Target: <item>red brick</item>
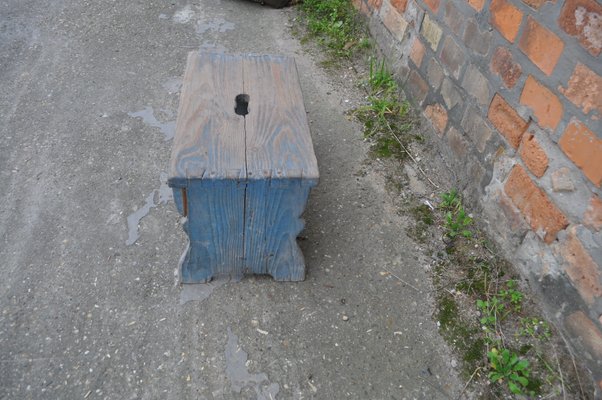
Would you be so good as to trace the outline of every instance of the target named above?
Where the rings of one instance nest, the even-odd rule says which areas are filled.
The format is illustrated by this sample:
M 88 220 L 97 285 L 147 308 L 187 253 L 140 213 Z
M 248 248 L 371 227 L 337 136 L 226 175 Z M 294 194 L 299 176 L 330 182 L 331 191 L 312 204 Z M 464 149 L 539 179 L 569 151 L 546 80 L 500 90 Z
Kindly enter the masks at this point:
M 382 16 L 382 21 L 385 26 L 398 41 L 402 41 L 405 35 L 406 30 L 408 26 L 408 23 L 398 11 L 386 4 L 386 8 L 381 9 L 381 16 L 384 11 L 384 16 Z
M 593 0 L 567 0 L 565 3 L 558 21 L 561 28 L 570 35 L 576 36 L 580 43 L 588 52 L 594 56 L 598 56 L 602 50 L 602 5 Z
M 563 107 L 557 96 L 553 94 L 550 90 L 535 80 L 532 76 L 528 76 L 520 98 L 520 103 L 531 108 L 540 126 L 554 130 L 562 119 L 563 113 Z
M 352 3 L 355 8 L 363 14 L 368 15 L 369 15 L 370 11 L 368 7 L 364 1 L 362 0 L 352 0 Z
M 420 75 L 416 70 L 412 70 L 409 75 L 408 80 L 406 84 L 406 88 L 413 99 L 420 105 L 424 102 L 429 90 L 429 85 Z
M 390 4 L 400 13 L 404 13 L 407 7 L 407 1 L 409 0 L 390 0 Z
M 572 119 L 563 134 L 559 142 L 560 147 L 569 158 L 583 171 L 584 175 L 594 183 L 599 188 L 602 183 L 602 140 L 596 137 L 597 136 L 582 123 L 576 119 Z
M 522 213 L 526 218 L 532 229 L 542 237 L 546 243 L 550 243 L 554 241 L 558 232 L 563 229 L 568 225 L 568 220 L 549 199 L 545 193 L 539 188 L 535 184 L 530 178 L 525 170 L 519 165 L 515 165 L 512 170 L 505 185 L 505 191 L 515 205 Z
M 566 318 L 565 322 L 566 326 L 573 335 L 579 337 L 581 341 L 588 349 L 591 353 L 593 357 L 599 360 L 602 359 L 602 333 L 593 322 L 588 318 L 586 314 L 581 311 L 577 311 Z
M 554 0 L 522 0 L 523 2 L 532 8 L 537 10 L 547 1 L 551 1 L 552 3 L 556 3 L 555 2 Z
M 425 4 L 436 14 L 438 12 L 440 4 L 440 0 L 424 0 Z
M 499 94 L 496 94 L 493 99 L 489 107 L 488 118 L 492 123 L 502 134 L 511 145 L 513 148 L 517 149 L 524 133 L 528 126 L 528 122 L 523 119 Z
M 481 11 L 484 5 L 485 1 L 486 0 L 467 0 L 469 5 L 477 11 Z
M 433 104 L 427 106 L 425 110 L 425 115 L 431 122 L 441 137 L 444 134 L 446 126 L 447 126 L 448 118 L 447 112 L 444 107 L 439 104 Z
M 492 0 L 490 7 L 491 18 L 490 19 L 491 24 L 497 29 L 504 38 L 513 43 L 517 34 L 522 20 L 523 14 L 518 8 L 505 0 Z
M 507 88 L 513 88 L 522 73 L 521 65 L 515 62 L 510 51 L 506 48 L 502 47 L 498 47 L 493 55 L 490 67 L 491 71 L 501 76 Z
M 420 67 L 425 51 L 425 47 L 423 43 L 417 38 L 414 41 L 410 54 L 410 58 L 414 63 L 417 67 Z
M 534 135 L 530 133 L 526 133 L 523 137 L 519 151 L 519 153 L 525 164 L 534 175 L 539 178 L 543 176 L 548 167 L 548 158 L 545 152 L 538 142 Z
M 583 218 L 583 224 L 599 232 L 602 228 L 602 200 L 599 196 L 595 195 L 591 199 L 588 208 L 587 208 Z
M 455 35 L 460 36 L 462 28 L 463 21 L 465 17 L 452 2 L 446 2 L 445 5 L 444 22 L 451 30 Z
M 602 115 L 602 77 L 582 64 L 578 63 L 569 81 L 566 89 L 559 87 L 559 91 L 565 95 L 571 102 L 582 109 L 585 114 L 589 113 L 592 109 L 597 111 Z
M 382 0 L 368 0 L 368 6 L 373 9 L 380 10 L 382 4 Z
M 539 24 L 536 20 L 529 16 L 518 47 L 526 54 L 533 63 L 547 75 L 551 75 L 561 55 L 564 48 L 564 43 L 560 38 L 550 31 Z
M 594 303 L 595 299 L 602 296 L 602 286 L 600 272 L 598 266 L 583 246 L 577 235 L 575 226 L 568 230 L 567 239 L 563 242 L 560 252 L 566 263 L 565 270 L 571 281 L 577 289 L 584 300 L 590 305 Z

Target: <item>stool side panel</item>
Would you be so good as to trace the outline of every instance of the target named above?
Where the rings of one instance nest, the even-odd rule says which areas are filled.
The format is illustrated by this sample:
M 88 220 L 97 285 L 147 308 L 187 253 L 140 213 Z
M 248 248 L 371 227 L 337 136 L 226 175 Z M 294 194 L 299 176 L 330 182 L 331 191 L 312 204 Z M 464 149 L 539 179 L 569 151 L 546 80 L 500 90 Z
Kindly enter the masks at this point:
M 245 92 L 250 96 L 249 113 L 246 118 L 247 169 L 250 180 L 258 175 L 262 176 L 317 179 L 319 175 L 300 85 L 294 58 L 265 55 L 245 58 L 243 67 Z
M 229 273 L 242 274 L 243 267 L 244 245 L 243 241 L 244 229 L 244 208 L 245 184 L 229 180 L 194 180 L 187 189 L 188 209 L 188 220 L 186 226 L 187 233 L 191 243 L 191 256 L 195 263 L 188 264 L 188 268 L 209 271 L 211 276 L 221 275 Z M 188 271 L 190 276 L 200 272 Z M 187 276 L 183 265 L 182 276 Z
M 170 166 L 170 179 L 175 182 L 178 178 L 191 179 L 219 179 L 235 175 L 241 179 L 246 179 L 244 131 L 244 118 L 234 113 L 235 97 L 243 91 L 243 66 L 241 58 L 233 55 L 191 52 L 188 58 L 181 94 Z
M 304 227 L 304 222 L 301 217 L 307 203 L 310 187 L 302 184 L 301 179 L 284 179 L 271 181 L 256 181 L 248 184 L 246 200 L 247 216 L 245 227 L 245 268 L 256 274 L 269 274 L 279 281 L 299 281 L 305 279 L 305 265 L 303 256 L 295 240 Z

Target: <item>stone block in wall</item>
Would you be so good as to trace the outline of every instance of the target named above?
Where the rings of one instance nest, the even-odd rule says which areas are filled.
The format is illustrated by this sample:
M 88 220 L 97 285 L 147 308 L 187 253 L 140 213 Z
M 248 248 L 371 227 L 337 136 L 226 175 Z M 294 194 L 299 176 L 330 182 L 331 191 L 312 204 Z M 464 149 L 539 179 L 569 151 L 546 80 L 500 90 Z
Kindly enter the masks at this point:
M 466 26 L 463 37 L 463 40 L 466 46 L 471 49 L 482 55 L 486 55 L 489 51 L 490 46 L 492 38 L 492 33 L 489 31 L 479 29 L 476 19 L 469 19 L 466 24 Z
M 474 64 L 470 64 L 467 69 L 463 79 L 462 85 L 465 90 L 476 99 L 478 104 L 482 106 L 489 104 L 490 100 L 490 94 L 489 81 L 479 70 Z
M 478 12 L 480 12 L 483 8 L 485 1 L 486 0 L 468 0 L 468 4 Z
M 599 115 L 602 115 L 602 77 L 581 63 L 578 62 L 570 78 L 566 89 L 559 87 L 558 90 L 563 94 L 574 104 L 582 109 L 585 114 L 593 110 L 597 111 Z M 600 33 L 602 37 L 602 25 Z
M 519 153 L 524 163 L 534 176 L 539 178 L 543 176 L 548 167 L 549 161 L 546 153 L 533 133 L 527 132 L 523 137 L 519 149 Z
M 440 0 L 423 0 L 426 5 L 432 10 L 434 14 L 437 14 L 440 6 Z
M 505 192 L 515 205 L 526 218 L 532 229 L 536 233 L 547 243 L 553 242 L 556 238 L 557 233 L 567 227 L 569 222 L 565 216 L 550 200 L 543 190 L 538 187 L 531 179 L 526 171 L 519 165 L 515 165 L 512 170 L 508 178 L 504 187 Z
M 459 160 L 465 160 L 470 150 L 470 144 L 465 138 L 457 129 L 451 126 L 447 133 L 447 138 L 448 144 L 454 156 Z
M 465 132 L 469 135 L 477 150 L 482 154 L 487 144 L 493 133 L 492 129 L 487 124 L 480 115 L 480 111 L 476 108 L 472 107 L 467 107 L 463 118 L 461 122 L 461 125 Z
M 382 5 L 382 0 L 368 0 L 368 5 L 371 9 L 376 10 L 380 10 L 380 9 Z
M 414 100 L 418 105 L 422 105 L 429 91 L 429 87 L 428 83 L 424 80 L 416 70 L 412 70 L 409 75 L 405 88 L 409 94 Z
M 598 56 L 602 50 L 602 35 L 600 32 L 600 26 L 602 19 L 602 5 L 594 0 L 567 0 L 563 7 L 558 23 L 563 30 L 570 35 L 577 37 L 579 42 L 588 52 L 594 56 Z
M 541 127 L 553 130 L 556 128 L 563 117 L 563 108 L 562 104 L 558 98 L 553 92 L 536 80 L 533 76 L 529 75 L 526 81 L 520 97 L 520 103 L 530 108 L 537 121 Z
M 502 47 L 498 47 L 492 57 L 490 68 L 492 72 L 499 75 L 502 79 L 507 88 L 513 88 L 522 73 L 522 69 L 521 65 L 514 61 L 513 57 L 509 49 Z
M 565 325 L 572 334 L 574 338 L 576 338 L 588 349 L 592 360 L 602 360 L 602 333 L 593 321 L 582 311 L 578 311 L 566 317 Z
M 564 42 L 555 34 L 540 24 L 533 18 L 529 16 L 524 30 L 519 43 L 520 50 L 527 55 L 530 60 L 542 71 L 547 75 L 551 75 L 564 49 Z
M 452 80 L 448 77 L 445 77 L 443 81 L 441 86 L 440 93 L 448 110 L 450 110 L 459 104 L 463 104 L 463 98 L 459 90 Z
M 445 40 L 443 46 L 440 58 L 442 62 L 447 68 L 450 73 L 455 79 L 459 79 L 461 71 L 463 65 L 466 60 L 466 55 L 463 49 L 449 36 Z
M 424 113 L 425 117 L 430 121 L 432 125 L 435 129 L 439 136 L 443 136 L 448 122 L 448 117 L 447 112 L 443 106 L 439 104 L 435 103 L 426 106 Z
M 433 51 L 436 51 L 442 36 L 442 30 L 440 26 L 430 17 L 428 13 L 424 15 L 424 17 L 421 28 L 421 33 Z
M 444 72 L 442 67 L 433 56 L 429 61 L 427 68 L 427 79 L 431 87 L 438 91 L 444 77 Z
M 590 200 L 590 201 L 583 218 L 583 224 L 589 228 L 599 232 L 602 228 L 602 199 L 597 195 L 593 195 Z
M 524 133 L 528 126 L 528 122 L 520 116 L 516 110 L 500 95 L 496 94 L 491 102 L 488 113 L 488 118 L 496 128 L 506 139 L 514 149 L 517 149 Z
M 602 157 L 599 155 L 602 154 L 602 139 L 600 139 L 580 121 L 573 118 L 566 128 L 559 142 L 559 146 L 563 151 L 583 172 L 586 177 L 599 187 L 602 183 Z
M 408 27 L 408 23 L 398 11 L 387 2 L 385 2 L 381 7 L 380 11 L 380 15 L 384 25 L 398 42 L 403 41 L 406 31 Z
M 417 36 L 414 40 L 409 57 L 414 63 L 418 68 L 420 68 L 425 52 L 425 47 L 424 45 L 418 37 Z
M 552 188 L 553 192 L 571 192 L 575 190 L 575 185 L 573 181 L 573 177 L 569 168 L 565 167 L 560 168 L 551 173 L 551 180 Z
M 406 11 L 407 3 L 408 0 L 390 0 L 390 4 L 400 13 L 402 14 Z
M 572 226 L 568 231 L 568 235 L 560 245 L 560 254 L 566 262 L 565 270 L 571 281 L 587 304 L 592 305 L 595 299 L 602 297 L 602 277 L 600 274 L 600 266 L 595 262 L 591 256 L 583 246 L 577 235 L 576 227 Z
M 513 43 L 518 33 L 523 16 L 523 12 L 507 0 L 492 0 L 490 7 L 490 22 L 500 33 L 505 39 L 512 43 Z
M 445 3 L 444 22 L 449 28 L 456 36 L 460 36 L 462 32 L 462 28 L 463 22 L 466 18 L 451 1 Z

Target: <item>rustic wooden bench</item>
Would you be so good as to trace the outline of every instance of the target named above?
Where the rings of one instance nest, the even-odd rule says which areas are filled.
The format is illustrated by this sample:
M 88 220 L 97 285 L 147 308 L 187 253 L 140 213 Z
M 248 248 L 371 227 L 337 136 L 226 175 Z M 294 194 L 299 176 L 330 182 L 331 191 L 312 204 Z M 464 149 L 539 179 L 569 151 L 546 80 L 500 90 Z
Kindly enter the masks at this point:
M 240 277 L 244 273 L 267 274 L 280 281 L 300 281 L 306 276 L 303 256 L 296 242 L 297 236 L 305 225 L 301 218 L 311 188 L 317 184 L 319 175 L 294 59 L 289 57 L 262 55 L 234 55 L 191 52 L 188 57 L 180 101 L 168 183 L 173 190 L 178 211 L 187 218 L 184 228 L 191 243 L 181 264 L 180 277 L 183 283 L 209 282 L 213 277 L 227 275 Z

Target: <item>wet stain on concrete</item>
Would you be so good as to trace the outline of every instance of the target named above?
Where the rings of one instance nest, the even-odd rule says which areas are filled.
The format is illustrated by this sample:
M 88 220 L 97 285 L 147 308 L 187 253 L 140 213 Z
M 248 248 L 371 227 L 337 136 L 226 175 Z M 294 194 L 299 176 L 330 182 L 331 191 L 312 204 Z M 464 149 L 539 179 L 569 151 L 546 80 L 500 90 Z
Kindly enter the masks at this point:
M 247 366 L 248 355 L 240 346 L 238 340 L 238 336 L 233 333 L 230 327 L 227 328 L 228 339 L 225 350 L 226 374 L 230 382 L 232 391 L 239 393 L 246 387 L 252 387 L 255 391 L 257 396 L 256 400 L 274 400 L 279 392 L 280 388 L 279 384 L 270 382 L 267 375 L 264 373 L 252 374 L 248 371 Z
M 194 301 L 201 302 L 208 298 L 213 292 L 217 288 L 231 281 L 229 278 L 218 278 L 220 279 L 215 279 L 208 283 L 200 284 L 183 284 L 182 289 L 180 293 L 180 305 L 183 305 L 189 302 Z
M 140 236 L 139 231 L 139 224 L 142 218 L 144 218 L 149 213 L 151 209 L 156 207 L 161 204 L 165 204 L 173 200 L 173 193 L 167 184 L 167 173 L 161 173 L 160 178 L 161 184 L 159 188 L 152 191 L 145 199 L 145 204 L 127 217 L 128 233 L 128 238 L 125 245 L 129 246 L 135 243 Z
M 141 118 L 144 123 L 152 127 L 159 128 L 163 134 L 165 138 L 163 139 L 166 141 L 173 139 L 175 133 L 176 121 L 159 122 L 155 116 L 153 108 L 147 105 L 144 109 L 136 112 L 129 112 L 128 115 L 135 118 Z

